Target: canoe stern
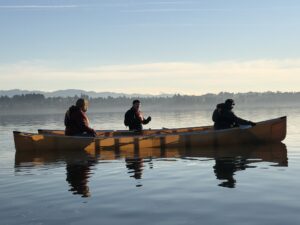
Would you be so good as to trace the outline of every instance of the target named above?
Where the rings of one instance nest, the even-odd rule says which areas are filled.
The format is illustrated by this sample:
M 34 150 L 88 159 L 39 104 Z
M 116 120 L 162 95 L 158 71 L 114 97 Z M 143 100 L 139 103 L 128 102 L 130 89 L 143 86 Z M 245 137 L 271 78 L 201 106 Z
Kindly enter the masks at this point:
M 287 117 L 285 116 L 286 117 L 281 117 L 276 123 L 272 124 L 271 133 L 272 131 L 272 141 L 274 141 L 279 142 L 284 140 L 286 136 L 287 132 Z

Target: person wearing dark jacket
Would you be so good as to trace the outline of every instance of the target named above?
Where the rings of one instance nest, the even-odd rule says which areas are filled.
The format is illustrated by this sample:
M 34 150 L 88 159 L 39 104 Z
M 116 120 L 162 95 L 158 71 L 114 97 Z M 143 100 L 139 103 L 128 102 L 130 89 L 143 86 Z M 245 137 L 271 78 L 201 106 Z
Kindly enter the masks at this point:
M 151 117 L 150 116 L 146 119 L 144 118 L 142 113 L 139 109 L 141 104 L 139 100 L 134 100 L 133 102 L 133 106 L 125 113 L 124 124 L 129 127 L 129 130 L 141 131 L 143 128 L 142 124 L 147 124 L 151 121 Z
M 223 103 L 219 103 L 221 104 L 217 104 L 216 108 L 213 113 L 212 118 L 212 119 L 214 122 L 214 127 L 216 130 L 221 129 L 225 129 L 226 125 L 222 118 L 222 112 L 224 108 L 225 104 Z
M 241 125 L 248 125 L 253 126 L 257 125 L 255 123 L 251 121 L 245 120 L 236 116 L 232 110 L 234 105 L 235 105 L 234 101 L 231 99 L 227 99 L 224 103 L 218 104 L 217 107 L 214 112 L 212 118 L 214 122 L 214 128 L 218 130 L 219 129 L 226 129 L 240 126 Z
M 89 120 L 86 114 L 86 112 L 88 108 L 88 101 L 84 99 L 80 98 L 81 99 L 78 99 L 75 106 L 74 105 L 69 108 L 66 113 L 64 122 L 66 127 L 65 130 L 65 135 L 68 136 L 88 136 L 95 137 L 96 133 L 93 129 L 89 127 Z

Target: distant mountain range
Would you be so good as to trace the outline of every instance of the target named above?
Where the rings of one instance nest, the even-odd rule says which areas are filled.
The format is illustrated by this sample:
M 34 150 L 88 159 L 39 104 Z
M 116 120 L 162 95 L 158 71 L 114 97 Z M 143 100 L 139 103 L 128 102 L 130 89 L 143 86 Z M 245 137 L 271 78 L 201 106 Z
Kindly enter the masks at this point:
M 132 94 L 119 93 L 111 92 L 100 92 L 88 91 L 77 89 L 73 89 L 59 90 L 51 92 L 37 91 L 39 90 L 33 91 L 23 90 L 17 89 L 14 89 L 10 90 L 0 90 L 0 96 L 6 96 L 11 97 L 15 95 L 29 94 L 34 93 L 38 94 L 42 94 L 46 97 L 71 97 L 84 95 L 88 95 L 89 97 L 96 98 L 101 97 L 106 98 L 110 96 L 111 97 L 118 97 L 122 96 L 129 97 L 155 97 L 153 96 L 162 97 L 170 97 L 174 95 L 175 94 L 162 94 L 158 95 L 144 94 L 140 94 L 136 93 Z

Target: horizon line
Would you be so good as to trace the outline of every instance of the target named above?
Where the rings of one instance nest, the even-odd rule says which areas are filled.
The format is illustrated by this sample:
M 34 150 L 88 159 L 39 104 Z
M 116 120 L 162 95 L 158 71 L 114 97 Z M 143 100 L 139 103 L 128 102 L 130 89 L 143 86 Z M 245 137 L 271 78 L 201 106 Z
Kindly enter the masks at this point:
M 299 91 L 279 91 L 281 90 L 272 91 L 268 90 L 264 91 L 251 91 L 251 90 L 243 92 L 239 92 L 221 91 L 217 92 L 195 93 L 194 94 L 190 93 L 176 92 L 172 93 L 162 92 L 157 94 L 141 93 L 128 93 L 124 92 L 106 91 L 85 90 L 81 89 L 68 89 L 48 90 L 39 90 L 19 89 L 8 89 L 4 90 L 0 89 L 0 92 L 18 91 L 22 92 L 22 91 L 26 92 L 30 92 L 33 94 L 41 94 L 37 92 L 43 92 L 47 94 L 48 94 L 61 91 L 76 91 L 81 92 L 79 91 L 86 92 L 93 92 L 96 94 L 109 93 L 113 94 L 126 95 L 137 95 L 135 96 L 142 95 L 156 96 L 167 95 L 175 95 L 196 96 L 201 96 L 211 94 L 217 95 L 222 94 L 231 94 L 235 95 L 239 94 L 260 93 L 260 94 L 269 93 L 276 93 L 280 94 L 285 93 L 300 93 L 300 89 Z M 0 95 L 0 96 L 4 96 L 2 95 Z

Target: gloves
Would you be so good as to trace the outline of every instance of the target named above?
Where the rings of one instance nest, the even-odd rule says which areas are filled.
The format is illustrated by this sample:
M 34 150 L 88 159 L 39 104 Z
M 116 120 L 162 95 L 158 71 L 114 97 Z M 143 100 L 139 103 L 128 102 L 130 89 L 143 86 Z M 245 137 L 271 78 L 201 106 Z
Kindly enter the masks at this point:
M 148 124 L 151 120 L 152 119 L 150 115 L 146 120 L 146 121 Z

